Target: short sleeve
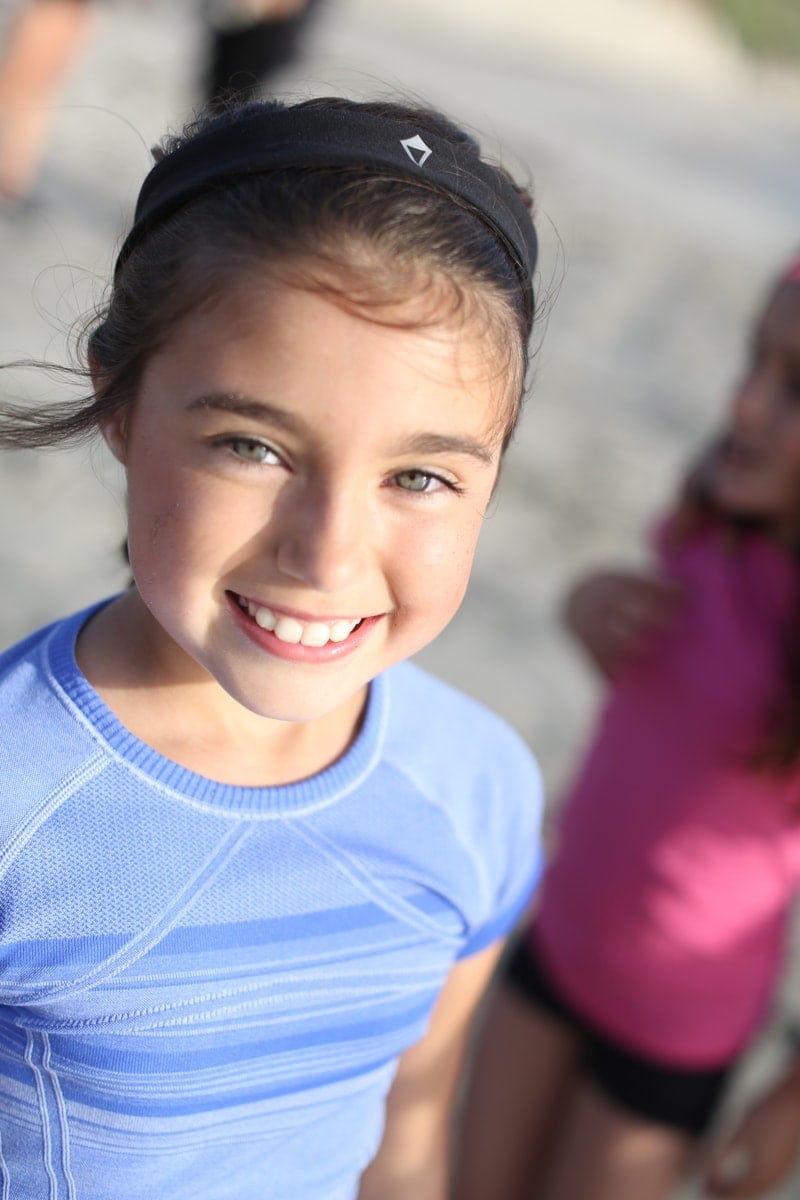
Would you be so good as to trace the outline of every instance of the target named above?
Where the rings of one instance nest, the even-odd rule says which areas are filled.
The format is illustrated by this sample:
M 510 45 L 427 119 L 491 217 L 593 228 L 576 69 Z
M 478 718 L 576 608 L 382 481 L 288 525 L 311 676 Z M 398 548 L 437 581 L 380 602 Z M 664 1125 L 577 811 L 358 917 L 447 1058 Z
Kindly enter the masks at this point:
M 478 832 L 488 902 L 481 920 L 470 929 L 458 957 L 463 958 L 479 952 L 495 941 L 506 936 L 513 930 L 534 896 L 544 866 L 541 827 L 544 804 L 544 790 L 538 764 L 525 744 L 513 734 L 507 740 L 487 811 L 483 813 L 482 827 Z

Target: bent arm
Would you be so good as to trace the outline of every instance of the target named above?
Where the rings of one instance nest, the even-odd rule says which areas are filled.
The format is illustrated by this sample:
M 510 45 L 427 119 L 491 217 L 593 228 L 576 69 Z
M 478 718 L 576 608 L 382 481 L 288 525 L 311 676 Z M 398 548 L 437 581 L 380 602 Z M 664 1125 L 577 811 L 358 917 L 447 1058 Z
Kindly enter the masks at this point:
M 800 1059 L 741 1120 L 734 1130 L 713 1154 L 706 1178 L 706 1189 L 710 1196 L 743 1199 L 763 1195 L 785 1179 L 796 1162 L 800 1151 Z

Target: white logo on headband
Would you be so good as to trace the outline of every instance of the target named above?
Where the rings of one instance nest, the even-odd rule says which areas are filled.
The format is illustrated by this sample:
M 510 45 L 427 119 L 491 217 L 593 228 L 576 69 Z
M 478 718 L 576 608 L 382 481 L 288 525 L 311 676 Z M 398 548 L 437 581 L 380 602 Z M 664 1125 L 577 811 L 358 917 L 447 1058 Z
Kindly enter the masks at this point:
M 417 135 L 410 138 L 401 139 L 401 144 L 410 159 L 418 166 L 423 166 L 432 153 L 431 148 L 427 146 L 421 136 Z

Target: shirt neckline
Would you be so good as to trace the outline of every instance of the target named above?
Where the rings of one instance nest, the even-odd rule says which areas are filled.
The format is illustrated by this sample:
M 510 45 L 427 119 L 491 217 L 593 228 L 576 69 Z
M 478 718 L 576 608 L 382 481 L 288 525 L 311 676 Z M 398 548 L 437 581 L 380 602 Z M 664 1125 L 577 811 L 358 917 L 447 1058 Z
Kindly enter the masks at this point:
M 51 684 L 64 703 L 108 753 L 126 769 L 139 775 L 161 790 L 167 790 L 194 804 L 240 815 L 268 817 L 295 816 L 330 805 L 356 789 L 371 774 L 381 755 L 388 712 L 388 681 L 383 674 L 370 683 L 364 718 L 354 742 L 338 760 L 316 774 L 290 784 L 261 787 L 222 783 L 192 771 L 159 753 L 126 728 L 97 692 L 78 666 L 75 654 L 77 636 L 87 621 L 114 597 L 108 598 L 55 624 L 43 649 Z

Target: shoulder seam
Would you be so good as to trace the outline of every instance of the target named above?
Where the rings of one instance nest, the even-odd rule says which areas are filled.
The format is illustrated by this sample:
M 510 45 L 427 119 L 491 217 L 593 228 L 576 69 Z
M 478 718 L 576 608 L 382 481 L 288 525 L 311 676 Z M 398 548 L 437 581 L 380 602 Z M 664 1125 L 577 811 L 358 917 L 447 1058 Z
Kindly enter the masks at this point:
M 46 795 L 34 810 L 7 841 L 0 852 L 0 880 L 37 831 L 61 805 L 67 800 L 85 783 L 99 774 L 106 766 L 108 761 L 101 751 L 96 751 L 61 781 Z

